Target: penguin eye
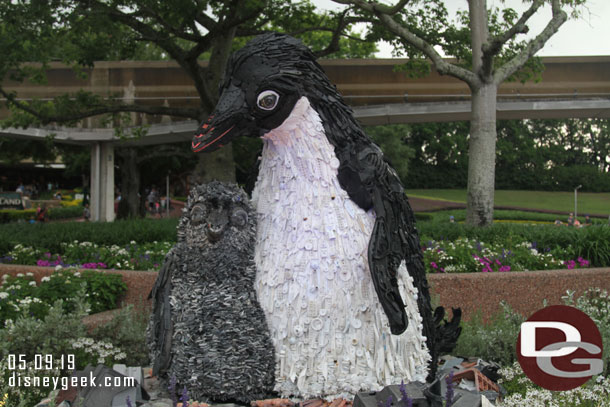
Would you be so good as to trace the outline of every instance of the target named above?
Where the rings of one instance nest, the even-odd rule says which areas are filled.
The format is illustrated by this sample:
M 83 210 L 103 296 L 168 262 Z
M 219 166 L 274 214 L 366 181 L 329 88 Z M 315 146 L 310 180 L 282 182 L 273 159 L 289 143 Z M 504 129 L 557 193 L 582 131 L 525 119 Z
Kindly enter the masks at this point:
M 265 90 L 258 95 L 257 100 L 257 105 L 260 109 L 269 111 L 274 109 L 277 105 L 279 101 L 279 95 L 275 91 L 269 90 Z
M 241 209 L 237 209 L 232 213 L 231 218 L 231 223 L 236 226 L 242 227 L 245 226 L 248 220 L 248 216 L 246 212 L 245 211 Z
M 205 220 L 205 215 L 206 213 L 204 205 L 200 204 L 196 204 L 191 210 L 190 216 L 191 220 L 191 223 L 196 226 L 204 222 Z

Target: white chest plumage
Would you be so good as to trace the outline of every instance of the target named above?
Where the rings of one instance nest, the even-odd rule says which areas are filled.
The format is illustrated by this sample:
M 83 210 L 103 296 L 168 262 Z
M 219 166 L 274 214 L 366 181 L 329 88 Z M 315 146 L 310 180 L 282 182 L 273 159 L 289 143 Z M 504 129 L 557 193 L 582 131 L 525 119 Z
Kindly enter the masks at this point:
M 266 134 L 259 177 L 252 197 L 258 216 L 257 244 L 255 254 L 257 269 L 256 288 L 260 304 L 265 312 L 272 340 L 276 349 L 276 390 L 285 396 L 310 397 L 324 397 L 351 396 L 360 390 L 378 390 L 383 385 L 424 378 L 429 355 L 421 331 L 421 317 L 417 311 L 416 292 L 404 265 L 398 270 L 399 284 L 410 322 L 407 331 L 399 336 L 391 336 L 387 320 L 377 298 L 370 275 L 367 258 L 368 243 L 375 220 L 373 213 L 364 211 L 351 201 L 337 181 L 339 162 L 325 135 L 320 118 L 304 96 L 296 104 L 291 114 L 281 126 Z

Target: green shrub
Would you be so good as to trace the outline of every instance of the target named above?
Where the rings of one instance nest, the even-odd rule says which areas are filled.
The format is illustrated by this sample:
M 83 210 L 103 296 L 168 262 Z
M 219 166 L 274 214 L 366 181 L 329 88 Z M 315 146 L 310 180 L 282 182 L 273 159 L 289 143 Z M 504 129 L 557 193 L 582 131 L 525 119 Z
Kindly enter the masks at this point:
M 2 255 L 8 252 L 17 244 L 33 247 L 44 248 L 52 252 L 61 253 L 61 243 L 67 243 L 75 241 L 84 242 L 90 242 L 108 246 L 115 245 L 123 246 L 133 241 L 141 243 L 157 241 L 175 242 L 178 219 L 140 219 L 136 220 L 126 220 L 111 222 L 75 222 L 23 224 L 0 224 L 0 254 Z
M 24 355 L 28 365 L 25 371 L 19 370 L 15 372 L 22 377 L 70 377 L 69 355 L 74 355 L 75 369 L 82 369 L 88 364 L 94 364 L 103 363 L 110 366 L 125 359 L 126 354 L 107 341 L 97 341 L 87 336 L 87 331 L 82 321 L 88 306 L 85 300 L 85 292 L 82 288 L 73 299 L 75 304 L 74 310 L 70 312 L 65 311 L 62 299 L 57 301 L 50 307 L 48 314 L 42 319 L 31 316 L 26 310 L 14 321 L 7 323 L 5 327 L 0 330 L 0 395 L 9 394 L 5 406 L 26 407 L 34 406 L 53 389 L 49 387 L 28 387 L 8 386 L 8 379 L 15 371 L 8 369 L 8 355 Z M 56 363 L 54 368 L 49 370 L 34 369 L 35 354 L 42 355 L 53 355 L 53 359 Z M 59 365 L 62 355 L 64 356 L 64 366 Z
M 77 206 L 55 207 L 49 209 L 49 219 L 52 220 L 64 219 L 77 218 L 81 217 L 83 214 L 83 209 L 81 205 Z
M 521 323 L 525 321 L 524 317 L 510 308 L 507 304 L 501 302 L 502 310 L 495 314 L 487 324 L 483 323 L 480 313 L 476 315 L 469 321 L 462 323 L 462 331 L 456 347 L 453 352 L 454 354 L 465 357 L 477 357 L 487 361 L 492 361 L 504 366 L 510 366 L 516 359 L 516 343 L 520 328 Z
M 125 352 L 127 358 L 122 362 L 130 366 L 145 366 L 149 364 L 149 359 L 148 348 L 146 342 L 146 331 L 148 324 L 150 313 L 139 308 L 135 308 L 131 305 L 120 310 L 109 323 L 95 328 L 91 334 L 94 339 L 99 340 L 108 341 L 117 346 Z
M 0 287 L 0 327 L 7 320 L 14 320 L 25 312 L 33 317 L 41 319 L 45 317 L 53 304 L 61 299 L 65 312 L 73 312 L 78 307 L 76 300 L 81 290 L 85 290 L 84 295 L 86 296 L 89 310 L 94 313 L 116 308 L 118 300 L 125 292 L 127 288 L 120 275 L 87 270 L 81 273 L 63 269 L 43 278 L 38 286 L 31 273 L 14 277 L 6 275 L 2 277 L 2 283 Z
M 36 213 L 36 209 L 19 210 L 21 209 L 0 209 L 0 223 L 2 224 L 11 222 L 24 221 L 28 221 L 35 218 Z

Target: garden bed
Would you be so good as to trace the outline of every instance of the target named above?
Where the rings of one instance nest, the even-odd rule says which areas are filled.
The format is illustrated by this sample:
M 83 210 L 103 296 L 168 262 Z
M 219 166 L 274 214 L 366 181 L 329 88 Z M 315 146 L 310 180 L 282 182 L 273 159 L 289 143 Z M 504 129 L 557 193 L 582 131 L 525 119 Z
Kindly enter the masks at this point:
M 583 293 L 586 289 L 596 287 L 610 291 L 610 268 L 593 268 L 587 269 L 531 271 L 516 272 L 428 274 L 433 299 L 446 308 L 458 307 L 462 309 L 464 319 L 468 320 L 479 312 L 484 320 L 488 320 L 491 316 L 500 311 L 500 301 L 505 301 L 516 311 L 527 317 L 542 307 L 545 299 L 549 305 L 562 303 L 561 298 L 569 290 L 575 291 L 577 296 Z M 99 272 L 120 274 L 128 287 L 126 295 L 121 301 L 121 305 L 150 306 L 148 295 L 156 279 L 158 273 L 153 271 L 110 270 L 99 270 Z M 0 264 L 0 275 L 32 272 L 37 282 L 44 276 L 53 273 L 54 268 L 44 267 Z

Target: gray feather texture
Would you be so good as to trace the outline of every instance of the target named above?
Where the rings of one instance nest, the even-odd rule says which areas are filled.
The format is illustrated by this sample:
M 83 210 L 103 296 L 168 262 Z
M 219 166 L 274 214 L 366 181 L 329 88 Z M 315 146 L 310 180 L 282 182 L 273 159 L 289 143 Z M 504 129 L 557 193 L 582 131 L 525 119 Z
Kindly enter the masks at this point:
M 175 376 L 178 390 L 187 387 L 190 400 L 213 400 L 246 402 L 267 397 L 273 389 L 275 356 L 264 314 L 258 303 L 254 286 L 256 271 L 253 258 L 256 239 L 256 215 L 245 192 L 236 186 L 215 181 L 192 188 L 187 205 L 178 225 L 178 242 L 168 254 L 151 293 L 153 300 L 153 310 L 148 330 L 148 339 L 154 373 L 165 379 Z

